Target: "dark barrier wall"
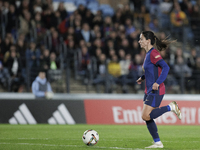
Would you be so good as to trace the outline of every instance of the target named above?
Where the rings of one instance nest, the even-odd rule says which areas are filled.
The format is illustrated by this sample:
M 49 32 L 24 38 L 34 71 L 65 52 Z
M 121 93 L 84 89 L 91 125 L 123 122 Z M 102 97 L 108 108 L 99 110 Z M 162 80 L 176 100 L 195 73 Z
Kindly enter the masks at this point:
M 83 101 L 81 100 L 29 100 L 0 100 L 0 123 L 21 124 L 35 124 L 39 123 L 60 124 L 69 124 L 82 123 L 86 123 L 84 107 Z
M 142 98 L 143 100 L 143 95 L 119 95 L 115 94 L 111 95 L 99 94 L 56 94 L 52 100 L 36 100 L 33 95 L 29 94 L 16 94 L 4 93 L 0 95 L 0 123 L 19 124 L 36 124 L 40 123 L 49 124 L 75 124 L 79 123 L 96 124 L 130 124 L 134 125 L 145 124 L 141 117 L 143 105 Z M 164 99 L 161 104 L 161 106 L 168 105 L 172 101 L 177 101 L 182 113 L 182 118 L 180 121 L 175 114 L 171 112 L 166 113 L 160 117 L 155 120 L 157 124 L 170 125 L 200 125 L 200 95 L 166 95 Z

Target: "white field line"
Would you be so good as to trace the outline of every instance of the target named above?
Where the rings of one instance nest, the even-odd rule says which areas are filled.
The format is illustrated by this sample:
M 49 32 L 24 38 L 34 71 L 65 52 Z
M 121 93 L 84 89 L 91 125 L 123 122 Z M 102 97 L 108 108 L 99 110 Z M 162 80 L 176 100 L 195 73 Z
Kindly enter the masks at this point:
M 53 140 L 55 139 L 47 138 L 17 138 L 17 140 Z M 105 139 L 101 139 L 101 141 L 125 141 L 123 140 L 112 140 L 108 139 L 110 140 Z M 78 141 L 82 138 L 78 139 L 58 139 L 61 140 L 69 140 Z M 0 138 L 0 140 L 10 140 L 14 138 L 12 138 Z
M 18 145 L 25 145 L 36 146 L 40 146 L 55 147 L 84 147 L 86 146 L 72 145 L 61 145 L 47 144 L 40 144 L 26 143 L 0 143 L 0 145 L 13 145 L 11 144 Z M 140 149 L 136 148 L 137 149 L 129 148 L 115 147 L 103 147 L 95 146 L 95 148 L 99 148 L 103 149 L 101 148 L 106 149 L 116 149 L 131 150 L 142 150 L 144 149 Z
M 17 138 L 17 140 L 53 140 L 55 139 L 49 138 Z M 100 140 L 102 141 L 125 141 L 123 139 L 121 140 L 120 139 L 118 140 L 102 139 Z M 179 141 L 166 141 L 164 140 L 161 142 L 166 143 L 179 143 Z M 76 141 L 80 141 L 80 139 L 58 139 L 61 140 L 66 141 L 71 140 Z M 16 138 L 14 138 L 0 138 L 0 140 L 12 140 Z M 189 141 L 193 143 L 199 142 L 200 141 Z M 142 140 L 140 141 L 149 142 L 149 140 L 148 140 Z M 184 142 L 189 142 L 187 141 L 181 141 Z

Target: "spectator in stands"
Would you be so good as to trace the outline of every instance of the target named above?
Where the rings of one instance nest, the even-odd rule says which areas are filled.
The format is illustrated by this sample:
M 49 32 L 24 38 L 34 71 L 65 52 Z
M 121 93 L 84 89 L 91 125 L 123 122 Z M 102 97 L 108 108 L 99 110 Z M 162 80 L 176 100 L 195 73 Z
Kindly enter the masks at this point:
M 26 51 L 26 60 L 27 64 L 26 62 L 27 68 L 28 70 L 26 71 L 30 71 L 30 81 L 32 82 L 35 78 L 36 77 L 38 72 L 38 68 L 40 67 L 40 59 L 41 53 L 40 49 L 36 48 L 36 44 L 34 42 L 30 42 L 29 48 Z
M 188 0 L 183 0 L 179 2 L 181 10 L 183 11 L 188 15 L 189 15 L 191 10 L 189 9 L 191 9 L 191 5 L 192 5 L 190 1 Z
M 92 40 L 92 36 L 89 25 L 87 25 L 89 24 L 85 22 L 84 24 L 83 22 L 82 28 L 80 32 L 80 33 L 77 34 L 78 41 L 79 43 L 81 39 L 82 40 L 83 39 L 86 43 L 88 47 L 90 47 L 93 39 Z
M 54 21 L 52 21 L 53 17 L 53 13 L 51 9 L 49 8 L 48 8 L 43 11 L 43 15 L 42 19 L 44 24 L 44 26 L 46 29 L 50 29 L 52 25 L 51 23 Z
M 137 40 L 133 40 L 131 47 L 132 50 L 127 53 L 131 54 L 131 57 L 134 58 L 135 58 L 135 55 L 140 53 L 141 49 L 140 48 Z
M 9 7 L 10 3 L 7 1 L 3 1 L 3 7 L 1 8 L 2 12 L 3 15 L 7 15 L 7 14 L 9 11 Z
M 197 46 L 199 45 L 200 38 L 199 34 L 200 28 L 200 18 L 199 20 L 200 16 L 200 7 L 197 5 L 193 5 L 193 10 L 190 16 L 191 18 L 190 17 L 191 28 L 194 35 L 194 45 Z
M 102 53 L 104 53 L 101 51 L 103 50 L 99 48 L 97 49 L 96 50 L 95 57 L 98 58 L 99 58 Z
M 119 62 L 118 59 L 117 55 L 113 55 L 110 62 L 108 64 L 108 73 L 112 76 L 112 80 L 115 81 L 112 83 L 117 83 L 118 81 L 118 79 L 121 75 L 121 67 Z
M 195 63 L 195 68 L 193 70 L 191 80 L 190 82 L 192 82 L 191 85 L 192 83 L 191 89 L 192 87 L 193 86 L 196 93 L 200 93 L 200 77 L 199 79 L 200 75 L 200 57 L 197 57 Z
M 88 66 L 90 62 L 90 55 L 88 51 L 88 48 L 85 46 L 84 45 L 81 49 L 81 57 L 79 63 L 80 61 L 79 68 L 79 75 L 81 75 L 84 79 L 88 78 Z
M 24 34 L 25 34 L 26 38 L 30 39 L 30 31 L 32 28 L 32 26 L 30 22 L 31 22 L 31 14 L 28 10 L 24 10 L 23 12 L 23 16 L 22 14 L 19 18 L 20 23 L 18 32 Z
M 181 47 L 177 47 L 174 55 L 174 53 L 171 53 L 170 58 L 170 66 L 174 67 L 172 66 L 176 65 L 174 64 L 177 63 L 177 58 L 180 57 L 181 57 L 185 60 L 183 61 L 187 61 L 188 60 L 188 56 L 187 53 L 183 52 L 182 48 Z
M 184 57 L 179 56 L 177 59 L 177 61 L 175 65 L 174 66 L 173 71 L 175 75 L 177 82 L 178 80 L 179 85 L 181 85 L 182 91 L 183 93 L 183 89 L 186 85 L 187 87 L 187 82 L 190 78 L 192 74 L 192 71 L 185 62 L 183 58 Z M 188 88 L 190 88 L 189 86 Z
M 131 33 L 135 31 L 135 27 L 134 27 L 131 19 L 129 18 L 128 17 L 125 21 L 126 27 L 126 35 L 130 35 Z
M 98 25 L 101 27 L 103 26 L 103 18 L 100 11 L 97 11 L 97 13 L 94 18 L 93 21 L 93 26 Z
M 109 37 L 112 30 L 113 30 L 113 26 L 112 19 L 110 16 L 106 16 L 104 19 L 104 24 L 103 28 L 104 36 L 105 38 Z
M 146 2 L 149 2 L 149 7 L 151 16 L 156 16 L 160 14 L 160 7 L 159 9 L 160 0 L 151 0 Z
M 126 38 L 121 40 L 123 41 L 122 42 L 120 47 L 119 48 L 119 49 L 123 49 L 127 55 L 128 52 L 129 53 L 131 53 L 132 50 L 131 50 L 128 39 Z
M 138 41 L 139 37 L 139 33 L 137 29 L 135 32 L 133 32 L 127 37 L 129 41 L 129 43 L 133 43 L 134 40 Z M 132 45 L 131 44 L 131 46 L 132 46 Z
M 140 85 L 136 84 L 135 83 L 136 80 L 143 74 L 142 65 L 143 61 L 142 60 L 142 56 L 141 58 L 140 54 L 136 54 L 134 58 L 129 67 L 128 82 L 130 84 L 136 87 L 134 87 L 134 88 L 136 92 L 138 92 L 143 89 L 144 85 L 144 83 Z
M 99 39 L 95 39 L 95 41 L 93 43 L 92 47 L 90 48 L 89 53 L 91 56 L 95 56 L 96 54 L 96 49 L 102 49 L 102 46 L 101 39 L 97 38 Z
M 119 23 L 122 23 L 122 13 L 120 9 L 118 9 L 115 13 L 112 18 L 113 23 L 117 23 L 115 22 Z
M 4 41 L 3 39 L 2 41 L 1 48 L 1 52 L 4 56 L 6 52 L 9 51 L 10 47 L 12 44 L 8 37 L 5 37 Z
M 26 50 L 26 59 L 28 67 L 29 68 L 33 68 L 31 67 L 35 68 L 39 67 L 40 63 L 40 57 L 41 53 L 39 49 L 36 48 L 36 44 L 34 42 L 30 42 L 29 48 Z
M 114 85 L 112 76 L 108 74 L 107 73 L 107 68 L 106 55 L 104 54 L 100 54 L 100 55 L 97 62 L 97 69 L 95 73 L 94 71 L 94 78 L 92 83 L 95 85 L 96 85 L 96 89 L 99 94 L 99 86 L 97 85 L 102 84 L 106 87 L 107 85 L 108 91 L 106 91 L 106 89 L 105 88 L 105 92 L 110 92 L 112 91 L 112 85 Z
M 111 40 L 107 40 L 105 47 L 105 52 L 103 52 L 107 55 L 105 56 L 109 56 L 109 51 L 111 50 L 115 50 L 117 53 L 117 49 L 114 45 L 114 42 Z
M 160 8 L 160 12 L 161 14 L 159 15 L 160 25 L 163 29 L 170 29 L 170 23 L 169 25 L 170 19 L 170 13 L 172 9 L 173 5 L 173 4 L 172 0 L 165 0 L 161 1 L 159 6 Z
M 58 6 L 58 8 L 56 12 L 59 12 L 61 19 L 62 20 L 64 20 L 68 15 L 67 11 L 64 5 L 64 2 L 60 2 Z
M 91 31 L 91 32 L 93 39 L 96 39 L 97 37 L 97 35 L 100 31 L 101 33 L 100 26 L 99 25 L 95 25 Z
M 140 12 L 140 9 L 142 5 L 144 2 L 145 1 L 137 0 L 129 0 L 130 4 L 132 5 L 133 3 L 134 7 L 134 12 Z
M 60 12 L 59 11 L 55 11 L 52 16 L 53 17 L 51 21 L 53 21 L 51 23 L 51 27 L 53 27 L 57 30 L 59 26 L 59 25 L 62 21 Z
M 22 0 L 22 1 L 17 11 L 18 11 L 19 16 L 21 16 L 25 15 L 24 12 L 28 12 L 29 11 L 31 13 L 33 13 L 33 9 L 31 5 L 30 6 L 30 1 L 28 0 Z
M 72 63 L 73 65 L 74 55 L 76 51 L 75 43 L 74 40 L 69 40 L 68 44 L 67 45 L 67 50 L 68 51 L 64 52 L 65 58 L 71 61 L 71 65 Z
M 10 4 L 9 9 L 9 11 L 7 15 L 7 21 L 6 32 L 12 33 L 14 37 L 15 36 L 16 38 L 17 30 L 17 22 L 18 20 L 16 12 L 15 7 L 14 5 Z
M 190 53 L 191 53 L 189 57 L 188 58 L 187 63 L 189 67 L 193 70 L 195 69 L 196 65 L 196 60 L 198 56 L 197 57 L 197 53 L 196 48 L 192 48 Z
M 49 82 L 47 81 L 46 74 L 45 70 L 40 70 L 38 75 L 34 81 L 33 80 L 32 87 L 32 91 L 36 98 L 36 99 L 40 99 L 44 98 L 51 99 L 53 96 L 53 94 L 51 86 Z
M 3 63 L 0 59 L 0 84 L 7 92 L 10 77 L 10 75 L 7 68 L 4 68 Z
M 42 44 L 43 43 L 46 31 L 46 30 L 42 25 L 41 23 L 37 23 L 36 26 L 35 31 L 36 29 L 36 43 L 38 44 Z
M 110 61 L 114 55 L 117 55 L 116 51 L 114 49 L 110 49 L 107 57 Z
M 52 5 L 52 0 L 45 0 L 47 1 L 43 1 L 43 8 L 42 6 L 43 10 L 43 11 Z
M 17 54 L 16 50 L 12 50 L 10 53 L 10 57 L 8 58 L 7 65 L 9 72 L 11 79 L 10 77 L 9 88 L 9 92 L 22 92 L 23 90 L 23 86 L 24 80 L 21 73 L 22 73 L 21 71 L 22 65 L 20 59 L 20 58 Z
M 23 40 L 22 39 L 18 39 L 16 47 L 17 52 L 19 53 L 22 64 L 22 67 L 25 68 L 26 66 L 26 49 L 27 49 L 25 44 Z
M 178 2 L 174 2 L 174 8 L 172 12 L 170 14 L 170 21 L 172 25 L 172 32 L 176 35 L 174 36 L 178 39 L 181 39 L 182 40 L 183 27 L 188 24 L 188 19 L 185 13 L 185 12 L 182 11 Z
M 117 48 L 119 43 L 118 43 L 117 39 L 117 35 L 116 31 L 111 31 L 110 35 L 108 39 L 113 41 L 114 43 L 115 50 Z
M 3 62 L 3 59 L 4 55 L 2 51 L 2 38 L 0 36 L 0 61 Z
M 54 70 L 58 69 L 59 64 L 58 63 L 57 59 L 56 58 L 56 54 L 53 52 L 51 52 L 50 57 L 50 65 L 49 69 Z
M 56 30 L 54 30 L 52 31 L 52 35 L 51 39 L 52 45 L 50 46 L 52 46 L 50 51 L 53 52 L 55 52 L 58 56 L 60 52 L 59 51 L 59 47 L 60 41 L 58 33 Z
M 146 9 L 145 5 L 141 5 L 139 13 L 138 11 L 136 12 L 134 12 L 134 17 L 140 25 L 141 30 L 144 30 L 145 26 L 148 25 L 151 19 L 149 11 Z
M 86 15 L 87 9 L 84 4 L 81 4 L 79 5 L 77 10 L 78 14 L 80 14 L 83 19 L 83 21 Z
M 43 10 L 43 1 L 41 0 L 35 0 L 33 4 L 34 11 L 35 13 L 40 12 L 40 14 Z
M 40 57 L 40 68 L 41 68 L 47 72 L 50 67 L 50 53 L 48 49 L 45 49 Z
M 69 27 L 67 33 L 68 31 L 68 34 L 73 36 L 73 39 L 77 38 L 75 36 L 75 31 L 74 27 Z
M 94 18 L 94 16 L 92 12 L 90 11 L 92 10 L 87 9 L 85 17 L 83 18 L 83 22 L 87 22 L 90 27 L 93 28 L 93 21 L 92 21 Z
M 159 22 L 157 18 L 153 18 L 151 22 L 150 22 L 148 26 L 149 26 L 150 30 L 154 32 L 154 33 L 158 33 L 160 30 Z
M 121 84 L 122 88 L 122 92 L 124 93 L 128 93 L 128 86 L 127 88 L 128 81 L 129 67 L 131 64 L 131 55 L 129 54 L 126 55 L 124 51 L 118 51 L 121 52 L 121 57 L 120 61 L 119 62 L 121 70 L 121 76 L 119 78 L 119 83 Z M 122 55 L 124 55 L 124 58 L 122 59 L 123 56 Z
M 126 4 L 124 7 L 122 14 L 122 23 L 125 24 L 126 19 L 129 18 L 133 18 L 132 22 L 134 20 L 133 15 L 133 13 L 130 8 L 129 4 Z
M 19 57 L 20 56 L 16 49 L 16 47 L 13 43 L 13 45 L 11 45 L 9 50 L 5 53 L 4 58 L 3 62 L 4 60 L 4 66 L 7 67 L 8 65 L 8 60 L 10 57 L 12 52 L 16 52 L 17 57 Z
M 16 47 L 16 49 L 19 54 L 21 63 L 22 63 L 21 73 L 24 79 L 26 78 L 26 49 L 27 49 L 25 44 L 23 40 L 22 39 L 18 39 Z
M 119 61 L 127 59 L 126 58 L 126 54 L 124 50 L 122 49 L 119 50 L 117 56 L 118 54 Z

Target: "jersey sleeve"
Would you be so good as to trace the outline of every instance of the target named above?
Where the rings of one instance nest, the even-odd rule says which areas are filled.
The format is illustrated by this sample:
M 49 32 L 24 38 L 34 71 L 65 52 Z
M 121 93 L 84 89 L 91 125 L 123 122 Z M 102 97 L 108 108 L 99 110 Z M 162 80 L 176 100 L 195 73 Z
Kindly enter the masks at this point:
M 161 59 L 162 61 L 162 58 L 160 54 L 157 50 L 154 49 L 151 53 L 150 55 L 150 59 L 153 64 L 157 64 Z

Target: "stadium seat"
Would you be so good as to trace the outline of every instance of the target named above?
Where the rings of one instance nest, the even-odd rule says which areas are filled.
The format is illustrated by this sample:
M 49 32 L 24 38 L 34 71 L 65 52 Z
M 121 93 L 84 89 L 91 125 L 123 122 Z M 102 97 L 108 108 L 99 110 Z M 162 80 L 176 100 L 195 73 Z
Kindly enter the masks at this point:
M 99 9 L 99 4 L 96 2 L 90 2 L 87 6 L 88 9 L 91 10 L 92 13 L 95 14 L 96 14 Z
M 98 1 L 96 0 L 86 0 L 87 2 L 88 3 L 93 2 L 97 2 L 98 4 Z
M 56 1 L 53 2 L 53 7 L 54 11 L 57 10 L 58 7 L 60 2 Z
M 107 9 L 107 8 L 111 8 L 111 6 L 107 4 L 101 4 L 99 7 L 100 10 Z
M 63 0 L 64 3 L 75 3 L 75 0 Z
M 99 3 L 97 2 L 91 2 L 87 4 L 87 7 L 91 8 L 93 7 L 97 8 L 95 7 L 99 7 Z
M 84 0 L 76 0 L 75 5 L 76 3 L 77 8 L 79 5 L 87 6 L 87 2 Z
M 65 2 L 64 5 L 67 11 L 70 12 L 74 12 L 77 8 L 77 7 L 74 3 L 70 2 Z
M 109 7 L 107 8 L 102 9 L 102 12 L 104 17 L 109 16 L 113 16 L 114 15 L 114 11 L 113 8 L 110 7 L 109 9 Z

